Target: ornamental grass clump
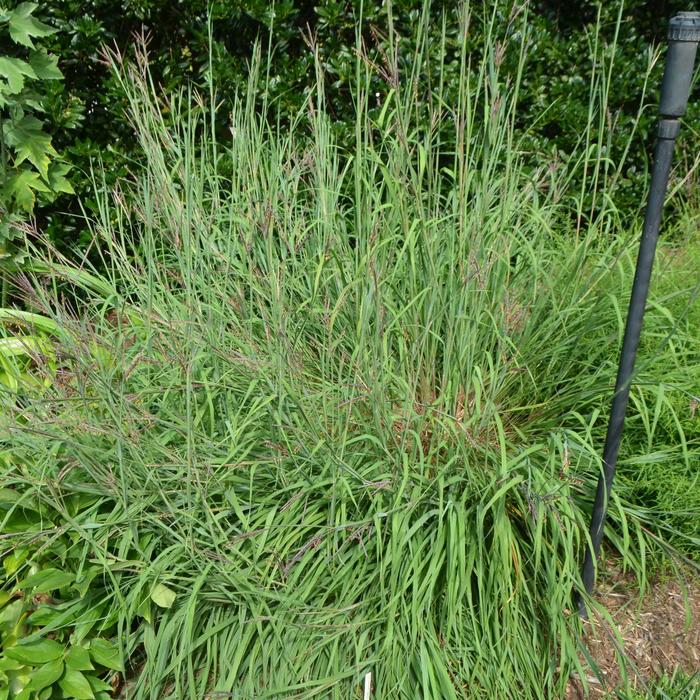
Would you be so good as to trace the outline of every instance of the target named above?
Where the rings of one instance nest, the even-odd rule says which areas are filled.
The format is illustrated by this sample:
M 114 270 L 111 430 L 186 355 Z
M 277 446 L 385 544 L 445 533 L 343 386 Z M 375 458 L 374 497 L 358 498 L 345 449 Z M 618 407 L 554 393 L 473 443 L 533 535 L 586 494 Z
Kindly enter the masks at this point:
M 543 698 L 561 694 L 570 672 L 579 669 L 579 617 L 572 611 L 593 485 L 599 471 L 600 409 L 609 397 L 622 318 L 610 304 L 629 274 L 628 260 L 603 232 L 615 219 L 615 209 L 601 210 L 598 226 L 575 238 L 576 204 L 566 197 L 567 167 L 532 169 L 513 130 L 519 75 L 502 78 L 493 50 L 474 66 L 462 48 L 460 95 L 456 105 L 441 101 L 441 86 L 422 84 L 424 52 L 401 62 L 393 52 L 356 60 L 356 147 L 348 153 L 335 144 L 320 70 L 304 110 L 292 124 L 275 124 L 254 64 L 249 87 L 233 104 L 217 105 L 215 94 L 160 95 L 144 59 L 130 66 L 110 57 L 130 101 L 131 119 L 142 156 L 116 191 L 95 185 L 100 207 L 90 256 L 102 255 L 99 273 L 49 254 L 19 281 L 29 308 L 52 321 L 51 354 L 35 355 L 33 372 L 48 379 L 5 395 L 2 423 L 7 485 L 51 505 L 82 550 L 85 564 L 103 567 L 96 580 L 119 635 L 130 698 L 361 697 L 365 676 L 372 673 L 372 698 Z M 616 497 L 609 516 L 612 542 L 643 581 L 644 534 Z M 387 83 L 380 111 L 372 110 L 371 77 L 379 67 Z M 218 109 L 230 114 L 226 138 L 217 133 Z M 522 52 L 525 42 L 496 48 Z M 568 167 L 594 167 L 573 157 Z M 80 509 L 66 505 L 79 495 Z

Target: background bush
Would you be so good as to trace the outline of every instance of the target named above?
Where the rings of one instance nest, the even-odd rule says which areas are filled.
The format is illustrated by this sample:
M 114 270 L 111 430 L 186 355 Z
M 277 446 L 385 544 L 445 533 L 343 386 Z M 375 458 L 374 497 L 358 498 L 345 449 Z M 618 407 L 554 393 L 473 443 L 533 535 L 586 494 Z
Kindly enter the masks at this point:
M 84 247 L 87 240 L 78 201 L 94 211 L 95 202 L 90 190 L 91 161 L 99 157 L 112 180 L 125 176 L 134 148 L 125 112 L 125 95 L 100 58 L 102 44 L 115 45 L 128 55 L 136 32 L 148 34 L 153 76 L 164 92 L 187 83 L 202 85 L 211 66 L 220 99 L 229 102 L 237 86 L 243 85 L 256 40 L 272 53 L 264 86 L 272 112 L 286 120 L 299 109 L 314 79 L 313 56 L 304 33 L 313 34 L 328 89 L 328 107 L 339 142 L 353 141 L 352 97 L 357 18 L 362 14 L 361 34 L 369 56 L 382 65 L 392 27 L 401 38 L 397 51 L 405 62 L 416 49 L 412 30 L 422 10 L 419 0 L 396 0 L 390 10 L 384 2 L 285 0 L 273 6 L 265 0 L 215 0 L 211 3 L 212 31 L 210 53 L 206 0 L 140 0 L 123 4 L 108 0 L 55 0 L 42 8 L 43 19 L 58 30 L 50 39 L 50 49 L 59 56 L 66 83 L 56 87 L 49 110 L 54 119 L 53 139 L 74 164 L 72 183 L 79 197 L 63 197 L 59 205 L 42 210 L 40 224 L 56 242 Z M 590 139 L 589 157 L 594 161 L 601 155 L 619 164 L 628 143 L 644 93 L 649 56 L 664 39 L 669 16 L 688 7 L 684 0 L 630 0 L 624 3 L 614 2 L 536 0 L 530 3 L 497 0 L 472 5 L 468 39 L 470 52 L 478 55 L 490 23 L 494 36 L 508 37 L 512 45 L 524 40 L 512 19 L 529 11 L 528 61 L 523 71 L 518 126 L 529 138 L 524 142 L 534 166 L 543 163 L 557 167 L 578 149 L 581 137 Z M 608 192 L 624 216 L 637 213 L 645 191 L 655 112 L 652 107 L 643 111 L 623 169 Z M 454 98 L 457 90 L 459 38 L 456 2 L 432 2 L 429 42 L 436 59 L 428 68 L 428 80 L 444 82 L 446 99 Z M 600 212 L 600 202 L 592 201 L 593 184 L 581 173 L 571 192 L 577 192 L 577 225 Z M 696 152 L 700 110 L 691 100 L 681 146 L 688 155 Z M 592 92 L 606 91 L 607 110 L 592 133 L 584 134 Z M 60 115 L 81 105 L 85 117 L 76 129 L 68 130 Z M 379 74 L 373 78 L 377 113 L 390 87 Z M 517 51 L 504 53 L 502 71 L 513 76 L 517 70 Z M 649 77 L 651 104 L 660 79 L 662 62 L 657 62 Z M 440 50 L 443 16 L 447 27 L 445 46 Z M 225 137 L 226 110 L 221 110 L 221 130 Z M 616 56 L 614 70 L 608 71 L 613 50 Z M 436 56 L 444 49 L 445 60 Z
M 32 215 L 37 200 L 51 204 L 59 192 L 73 193 L 66 176 L 70 166 L 61 162 L 48 134 L 44 129 L 44 116 L 52 83 L 62 79 L 55 55 L 48 54 L 41 42 L 56 31 L 35 17 L 36 4 L 24 2 L 9 11 L 0 6 L 0 142 L 0 261 L 12 260 L 15 254 L 14 238 L 22 238 L 21 215 Z M 6 300 L 3 287 L 2 304 Z

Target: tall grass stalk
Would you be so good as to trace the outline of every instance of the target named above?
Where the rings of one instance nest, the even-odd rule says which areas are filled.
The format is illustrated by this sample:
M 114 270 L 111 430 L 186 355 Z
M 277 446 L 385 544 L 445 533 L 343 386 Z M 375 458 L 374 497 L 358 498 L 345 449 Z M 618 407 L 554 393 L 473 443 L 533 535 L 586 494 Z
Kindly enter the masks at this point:
M 99 190 L 101 214 L 92 227 L 107 270 L 81 281 L 80 271 L 57 257 L 36 268 L 27 303 L 56 323 L 57 365 L 50 387 L 7 401 L 1 428 L 10 469 L 5 483 L 29 490 L 61 512 L 84 546 L 85 560 L 103 564 L 105 601 L 119 612 L 120 641 L 130 662 L 129 698 L 270 697 L 362 698 L 364 677 L 372 672 L 372 698 L 541 698 L 561 695 L 571 671 L 581 670 L 578 617 L 572 609 L 599 451 L 601 408 L 607 405 L 622 324 L 619 296 L 629 278 L 629 259 L 611 239 L 569 236 L 575 211 L 561 194 L 568 174 L 529 167 L 513 126 L 519 78 L 501 77 L 499 51 L 520 51 L 523 71 L 526 46 L 489 35 L 478 66 L 461 48 L 462 86 L 457 105 L 444 102 L 440 86 L 425 86 L 421 69 L 433 49 L 422 39 L 410 60 L 391 51 L 375 59 L 361 50 L 357 65 L 355 150 L 346 154 L 334 142 L 325 105 L 322 69 L 303 113 L 290 126 L 270 126 L 256 101 L 261 69 L 253 64 L 247 92 L 222 108 L 230 112 L 230 137 L 223 143 L 214 135 L 216 100 L 192 92 L 163 97 L 149 75 L 145 55 L 129 67 L 111 55 L 127 95 L 143 159 L 116 191 Z M 645 534 L 616 496 L 608 529 L 626 564 L 642 575 Z M 379 68 L 389 87 L 379 117 L 370 116 L 369 75 Z M 158 608 L 150 597 L 160 583 L 177 593 L 172 607 Z M 76 515 L 65 499 L 77 494 L 87 505 Z M 609 168 L 596 164 L 595 179 L 604 179 Z M 609 197 L 598 205 L 614 216 Z

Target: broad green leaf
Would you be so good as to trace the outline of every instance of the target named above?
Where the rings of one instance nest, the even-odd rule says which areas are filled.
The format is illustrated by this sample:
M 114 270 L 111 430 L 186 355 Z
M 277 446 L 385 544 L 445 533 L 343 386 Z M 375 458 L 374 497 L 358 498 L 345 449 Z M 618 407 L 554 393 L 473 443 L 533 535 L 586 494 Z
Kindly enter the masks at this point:
M 35 192 L 50 192 L 49 188 L 42 181 L 38 173 L 27 168 L 23 168 L 8 180 L 7 189 L 8 196 L 14 199 L 19 207 L 31 214 L 33 211 L 36 200 Z
M 5 650 L 5 654 L 10 658 L 29 665 L 34 665 L 43 664 L 61 658 L 64 652 L 64 647 L 60 644 L 52 640 L 43 639 L 38 641 L 16 645 Z
M 9 678 L 10 696 L 16 700 L 17 698 L 26 697 L 25 692 L 30 692 L 26 687 L 30 680 L 31 669 L 24 667 L 16 673 L 9 674 Z
M 7 556 L 3 559 L 3 567 L 8 577 L 15 573 L 26 560 L 28 555 L 28 550 L 24 549 L 20 550 L 17 550 Z
M 75 589 L 76 589 L 81 597 L 84 597 L 92 585 L 95 578 L 102 574 L 104 570 L 102 566 L 90 566 L 82 572 L 81 576 L 76 581 Z
M 9 25 L 10 37 L 14 42 L 30 48 L 35 48 L 31 38 L 39 38 L 51 35 L 57 31 L 57 30 L 44 23 L 32 16 L 32 14 L 37 7 L 37 4 L 25 2 L 17 6 L 10 14 Z
M 88 649 L 78 646 L 71 646 L 65 658 L 66 667 L 79 671 L 92 670 L 95 669 L 90 660 Z
M 94 694 L 87 679 L 81 672 L 73 669 L 67 668 L 64 676 L 59 682 L 60 687 L 66 695 L 77 700 L 93 700 Z
M 47 663 L 41 666 L 32 673 L 30 682 L 28 686 L 31 690 L 39 691 L 55 683 L 63 675 L 64 667 L 64 661 L 60 658 Z
M 87 636 L 96 624 L 104 617 L 106 605 L 96 605 L 93 603 L 88 609 L 83 611 L 75 625 L 73 636 L 76 643 L 81 643 Z
M 33 575 L 28 577 L 18 584 L 18 588 L 25 590 L 31 589 L 35 594 L 48 592 L 63 588 L 71 584 L 75 579 L 75 575 L 69 572 L 65 572 L 54 568 L 49 568 L 38 572 Z
M 7 80 L 9 89 L 5 91 L 10 94 L 17 94 L 24 88 L 25 77 L 36 79 L 37 75 L 30 64 L 18 58 L 10 57 L 0 56 L 0 75 Z
M 39 627 L 52 626 L 53 630 L 59 627 L 72 626 L 85 612 L 85 606 L 81 600 L 70 600 L 63 603 L 51 605 L 41 605 L 27 618 L 27 622 L 30 626 Z
M 69 164 L 55 162 L 50 165 L 48 177 L 49 186 L 53 192 L 61 192 L 71 194 L 75 192 L 69 180 L 64 176 L 69 172 L 71 168 Z
M 65 613 L 53 606 L 47 605 L 40 605 L 27 619 L 27 623 L 32 626 L 43 627 L 54 622 L 56 620 L 60 618 Z
M 19 500 L 20 494 L 13 489 L 1 487 L 0 490 L 0 503 L 6 503 L 15 504 Z
M 60 330 L 58 323 L 49 317 L 31 312 L 10 308 L 0 308 L 0 323 L 7 322 L 14 324 L 20 324 L 52 334 L 58 334 Z
M 120 617 L 118 606 L 110 605 L 106 607 L 107 613 L 100 622 L 99 626 L 97 628 L 98 632 L 102 633 L 110 629 L 116 625 Z
M 0 383 L 7 387 L 10 391 L 14 392 L 18 390 L 18 382 L 16 378 L 12 374 L 5 372 L 0 372 Z
M 18 622 L 24 611 L 24 605 L 22 600 L 18 599 L 6 605 L 0 612 L 0 625 L 4 625 L 6 629 L 14 627 Z M 0 661 L 2 660 L 2 656 L 0 656 Z
M 0 672 L 19 670 L 23 667 L 23 663 L 4 657 L 0 656 Z
M 145 619 L 147 623 L 152 623 L 151 603 L 150 598 L 144 598 L 139 605 L 136 611 L 136 614 Z
M 43 101 L 44 97 L 39 93 L 26 87 L 21 94 L 20 98 L 22 102 L 23 107 L 29 107 L 38 112 L 45 112 L 44 103 Z
M 110 684 L 100 679 L 93 674 L 87 674 L 86 677 L 94 693 L 98 694 L 96 697 L 98 697 L 101 692 L 105 691 L 109 693 L 113 690 Z
M 173 604 L 177 595 L 174 591 L 163 584 L 157 584 L 151 592 L 151 598 L 156 605 L 163 608 L 170 608 Z
M 6 216 L 0 219 L 0 246 L 2 246 L 3 254 L 5 253 L 7 244 L 12 242 L 17 238 L 21 237 L 21 234 L 16 225 L 13 225 L 12 219 L 18 215 L 8 217 Z
M 29 63 L 37 78 L 45 80 L 55 80 L 60 79 L 64 76 L 58 67 L 58 60 L 56 56 L 40 50 L 31 52 L 29 58 Z
M 15 150 L 15 166 L 29 160 L 44 178 L 48 178 L 48 170 L 50 162 L 50 157 L 58 155 L 51 144 L 51 137 L 42 131 L 42 122 L 32 116 L 26 115 L 18 121 L 11 122 L 5 127 L 4 138 L 6 144 Z M 38 189 L 35 185 L 34 189 Z
M 14 337 L 0 338 L 0 356 L 5 358 L 29 355 L 33 353 L 45 353 L 47 349 L 43 340 L 36 336 L 23 336 L 19 335 Z M 0 502 L 2 502 L 2 497 L 0 494 Z
M 123 671 L 123 666 L 118 646 L 111 641 L 99 638 L 91 639 L 89 651 L 93 660 L 100 665 L 115 671 Z
M 14 509 L 2 522 L 3 534 L 14 533 L 39 532 L 48 521 L 46 519 L 43 524 L 35 513 L 31 513 L 20 509 Z

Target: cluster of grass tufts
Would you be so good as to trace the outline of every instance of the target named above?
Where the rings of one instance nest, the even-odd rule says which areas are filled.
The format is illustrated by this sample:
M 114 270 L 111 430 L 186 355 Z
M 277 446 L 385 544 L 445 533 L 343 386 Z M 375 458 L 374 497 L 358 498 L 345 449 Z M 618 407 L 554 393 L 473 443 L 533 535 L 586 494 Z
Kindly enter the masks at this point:
M 623 460 L 620 469 L 620 484 L 628 499 L 645 507 L 647 516 L 676 549 L 697 561 L 700 557 L 700 380 L 700 305 L 696 302 L 700 289 L 697 272 L 700 259 L 700 241 L 696 235 L 697 219 L 680 223 L 680 232 L 689 232 L 679 241 L 662 249 L 659 256 L 654 283 L 654 293 L 648 310 L 637 385 L 632 396 Z
M 44 318 L 53 349 L 50 363 L 35 353 L 33 371 L 46 379 L 5 393 L 1 420 L 5 484 L 58 512 L 82 550 L 84 566 L 98 566 L 106 609 L 119 611 L 116 626 L 133 698 L 270 697 L 361 698 L 364 679 L 372 673 L 372 698 L 541 698 L 561 695 L 571 670 L 579 670 L 579 617 L 572 611 L 594 482 L 600 469 L 599 448 L 623 320 L 618 301 L 629 284 L 629 260 L 609 230 L 617 215 L 605 195 L 597 226 L 574 235 L 576 207 L 565 194 L 570 169 L 528 168 L 513 129 L 519 76 L 499 76 L 499 52 L 524 48 L 490 42 L 484 61 L 474 66 L 461 51 L 461 93 L 456 105 L 442 102 L 440 85 L 424 85 L 422 65 L 445 53 L 424 45 L 419 22 L 418 54 L 405 62 L 387 54 L 380 66 L 358 57 L 356 145 L 343 153 L 331 138 L 322 77 L 292 129 L 278 129 L 262 116 L 273 106 L 256 102 L 259 71 L 253 66 L 249 89 L 231 105 L 229 137 L 212 134 L 215 95 L 158 95 L 144 61 L 128 68 L 112 57 L 130 100 L 131 118 L 142 156 L 116 191 L 96 188 L 100 206 L 91 254 L 104 256 L 100 275 L 47 253 L 17 280 L 29 308 Z M 648 534 L 617 495 L 610 514 L 610 541 L 643 582 Z M 377 69 L 392 86 L 378 121 L 368 121 L 367 76 Z M 605 169 L 586 157 L 577 162 L 605 190 Z M 65 508 L 66 498 L 90 495 L 78 513 Z
M 649 684 L 643 691 L 633 691 L 629 694 L 623 695 L 623 700 L 696 700 L 700 692 L 698 691 L 700 679 L 697 674 L 693 675 L 688 675 L 679 671 L 675 671 L 663 676 L 654 682 Z

